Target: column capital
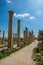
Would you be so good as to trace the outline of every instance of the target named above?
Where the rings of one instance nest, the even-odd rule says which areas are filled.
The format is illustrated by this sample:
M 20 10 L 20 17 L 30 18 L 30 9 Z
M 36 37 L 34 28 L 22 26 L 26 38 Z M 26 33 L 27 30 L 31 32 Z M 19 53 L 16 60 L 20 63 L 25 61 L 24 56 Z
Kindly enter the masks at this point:
M 10 15 L 14 16 L 12 15 L 15 13 L 11 10 L 12 11 L 8 11 Z

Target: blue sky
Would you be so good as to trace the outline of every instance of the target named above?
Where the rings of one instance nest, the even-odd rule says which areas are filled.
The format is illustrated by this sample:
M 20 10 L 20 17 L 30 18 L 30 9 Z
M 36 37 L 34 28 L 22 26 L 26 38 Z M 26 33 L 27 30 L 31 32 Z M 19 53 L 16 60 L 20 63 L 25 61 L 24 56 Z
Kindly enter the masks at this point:
M 25 27 L 28 27 L 28 31 L 34 31 L 35 36 L 37 36 L 39 30 L 43 30 L 43 0 L 0 0 L 0 30 L 4 31 L 3 30 L 5 31 L 5 36 L 7 36 L 8 32 L 8 25 L 9 19 L 9 15 L 8 11 L 13 10 L 14 11 L 13 22 L 13 33 L 17 33 L 17 22 L 19 18 L 21 20 L 21 24 L 19 25 L 21 25 L 20 29 L 21 27 L 20 32 L 22 38 L 23 36 L 23 32 L 25 29 Z

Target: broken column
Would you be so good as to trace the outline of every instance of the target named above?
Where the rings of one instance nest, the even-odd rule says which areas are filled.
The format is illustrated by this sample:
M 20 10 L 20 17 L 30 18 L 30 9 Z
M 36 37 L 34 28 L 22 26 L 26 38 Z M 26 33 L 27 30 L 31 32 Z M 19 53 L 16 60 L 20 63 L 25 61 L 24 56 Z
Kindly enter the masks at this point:
M 24 30 L 24 45 L 26 42 L 26 32 Z
M 12 39 L 12 19 L 14 12 L 13 11 L 9 11 L 9 23 L 8 34 L 8 48 L 12 49 L 13 48 Z
M 28 28 L 27 27 L 25 28 L 26 34 L 26 43 L 28 40 Z
M 18 24 L 17 33 L 17 47 L 19 47 L 20 43 L 20 20 L 18 20 Z
M 34 32 L 32 31 L 33 32 L 29 32 L 29 41 L 34 41 Z
M 28 30 L 26 26 L 24 33 L 24 43 L 25 45 L 28 41 Z
M 32 41 L 34 41 L 34 32 L 32 30 Z

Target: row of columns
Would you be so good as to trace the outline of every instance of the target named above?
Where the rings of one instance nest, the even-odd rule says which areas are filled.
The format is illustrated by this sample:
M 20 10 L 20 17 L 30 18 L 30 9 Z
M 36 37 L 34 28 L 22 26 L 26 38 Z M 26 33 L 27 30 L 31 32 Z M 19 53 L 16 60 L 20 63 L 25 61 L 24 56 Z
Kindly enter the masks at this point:
M 12 20 L 14 12 L 13 11 L 9 11 L 9 20 L 8 33 L 8 48 L 12 49 L 13 47 L 12 34 Z M 21 46 L 20 45 L 20 20 L 18 20 L 18 24 L 17 31 L 17 47 Z M 24 44 L 27 43 L 28 39 L 28 28 L 26 26 L 24 33 Z M 5 32 L 3 30 L 3 38 L 2 38 L 4 41 L 4 34 Z M 3 41 L 2 40 L 2 42 L 3 42 Z
M 8 36 L 8 48 L 12 49 L 13 48 L 12 39 L 12 19 L 14 12 L 13 11 L 9 11 L 9 23 Z M 17 33 L 17 47 L 21 46 L 20 45 L 20 20 L 18 20 L 18 24 Z M 28 36 L 29 37 L 28 32 L 28 28 L 26 26 L 24 33 L 24 44 L 28 42 L 27 41 L 29 40 Z M 33 39 L 33 36 L 34 38 L 33 33 L 32 31 L 32 35 L 30 35 L 31 38 L 30 39 L 34 40 Z M 31 33 L 30 32 L 30 34 L 31 34 Z
M 34 41 L 35 37 L 33 31 L 32 32 L 28 32 L 28 28 L 26 26 L 24 33 L 24 44 L 25 44 L 29 41 Z
M 13 11 L 9 11 L 9 23 L 8 34 L 8 48 L 12 49 L 13 48 L 12 39 L 12 19 L 14 12 Z M 17 45 L 19 48 L 20 42 L 20 20 L 18 20 L 18 24 L 17 35 Z

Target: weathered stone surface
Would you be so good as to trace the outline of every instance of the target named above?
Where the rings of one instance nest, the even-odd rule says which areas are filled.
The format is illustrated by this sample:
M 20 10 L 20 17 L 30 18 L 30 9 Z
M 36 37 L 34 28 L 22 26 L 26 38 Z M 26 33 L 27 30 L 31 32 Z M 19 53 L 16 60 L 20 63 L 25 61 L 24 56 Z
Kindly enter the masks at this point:
M 12 19 L 14 12 L 13 11 L 9 11 L 9 23 L 8 34 L 8 48 L 12 49 L 13 48 L 12 39 Z
M 26 42 L 26 32 L 24 30 L 24 45 Z
M 18 20 L 18 24 L 17 33 L 17 47 L 19 47 L 20 43 L 20 20 Z
M 24 43 L 25 45 L 28 41 L 28 28 L 26 26 L 24 33 Z
M 31 32 L 29 32 L 29 36 L 28 40 L 30 41 L 34 41 L 34 35 L 33 31 Z

